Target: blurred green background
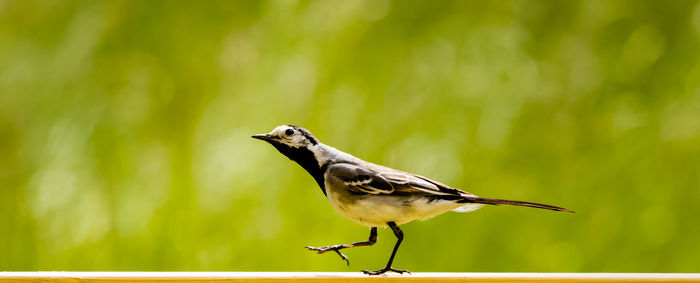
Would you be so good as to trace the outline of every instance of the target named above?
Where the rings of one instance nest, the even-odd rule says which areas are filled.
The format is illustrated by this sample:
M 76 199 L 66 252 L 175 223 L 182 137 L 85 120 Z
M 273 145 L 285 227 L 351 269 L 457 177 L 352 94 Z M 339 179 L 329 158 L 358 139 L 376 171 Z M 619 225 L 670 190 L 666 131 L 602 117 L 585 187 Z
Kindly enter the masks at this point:
M 311 130 L 322 141 L 367 160 L 431 177 L 481 196 L 536 201 L 576 209 L 575 215 L 517 207 L 488 207 L 470 214 L 449 213 L 427 221 L 403 225 L 406 236 L 394 266 L 415 271 L 626 272 L 700 272 L 700 204 L 700 4 L 696 1 L 210 1 L 37 1 L 4 0 L 0 2 L 0 270 L 213 270 L 236 271 L 356 271 L 383 267 L 396 238 L 383 228 L 376 246 L 348 250 L 350 268 L 334 254 L 317 255 L 301 248 L 366 240 L 369 231 L 335 213 L 309 175 L 266 144 L 248 136 L 269 131 L 279 124 L 298 124 Z

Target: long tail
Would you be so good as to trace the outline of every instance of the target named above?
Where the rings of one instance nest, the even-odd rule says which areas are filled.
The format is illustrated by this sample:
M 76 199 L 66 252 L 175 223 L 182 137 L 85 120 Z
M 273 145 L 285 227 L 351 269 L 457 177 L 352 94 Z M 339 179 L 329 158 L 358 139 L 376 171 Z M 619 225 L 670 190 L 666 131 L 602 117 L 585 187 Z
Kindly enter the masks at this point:
M 457 202 L 462 203 L 476 203 L 494 205 L 506 204 L 507 205 L 521 206 L 552 210 L 555 211 L 561 211 L 565 212 L 576 213 L 573 211 L 565 208 L 549 205 L 537 203 L 521 201 L 510 200 L 498 199 L 485 198 L 477 197 L 467 197 Z

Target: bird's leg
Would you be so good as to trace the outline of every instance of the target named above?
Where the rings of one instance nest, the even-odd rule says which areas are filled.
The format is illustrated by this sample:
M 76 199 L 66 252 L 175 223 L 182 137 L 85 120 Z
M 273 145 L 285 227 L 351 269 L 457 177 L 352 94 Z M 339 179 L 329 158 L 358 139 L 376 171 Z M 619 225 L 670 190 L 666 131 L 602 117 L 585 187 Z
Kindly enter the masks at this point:
M 375 271 L 371 271 L 363 270 L 363 273 L 370 275 L 379 275 L 389 271 L 395 272 L 401 274 L 405 272 L 410 273 L 406 270 L 401 270 L 395 269 L 391 267 L 393 262 L 394 258 L 399 246 L 403 239 L 403 233 L 402 231 L 395 222 L 388 222 L 387 224 L 390 226 L 398 240 L 397 241 L 394 247 L 391 255 L 387 264 L 385 268 Z
M 366 241 L 352 243 L 350 244 L 336 245 L 321 247 L 309 247 L 311 246 L 304 247 L 310 250 L 315 251 L 320 254 L 330 251 L 334 251 L 340 256 L 342 260 L 346 261 L 347 265 L 349 265 L 349 261 L 347 257 L 339 251 L 342 249 L 363 246 L 370 246 L 376 243 L 377 239 L 377 227 L 371 227 L 369 239 Z

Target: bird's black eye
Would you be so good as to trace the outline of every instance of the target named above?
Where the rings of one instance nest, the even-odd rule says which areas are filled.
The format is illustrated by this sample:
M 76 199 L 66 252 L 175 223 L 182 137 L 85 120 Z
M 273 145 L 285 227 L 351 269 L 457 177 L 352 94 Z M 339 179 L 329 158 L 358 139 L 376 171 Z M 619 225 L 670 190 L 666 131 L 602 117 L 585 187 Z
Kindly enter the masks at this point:
M 285 135 L 290 136 L 294 134 L 294 130 L 292 129 L 288 129 L 285 131 Z

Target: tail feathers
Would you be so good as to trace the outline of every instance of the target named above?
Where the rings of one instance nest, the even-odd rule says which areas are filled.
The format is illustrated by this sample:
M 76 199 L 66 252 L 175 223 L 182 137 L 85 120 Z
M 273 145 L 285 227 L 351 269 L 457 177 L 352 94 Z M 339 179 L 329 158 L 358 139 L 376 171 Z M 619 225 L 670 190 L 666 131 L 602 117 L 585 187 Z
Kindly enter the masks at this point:
M 521 206 L 552 210 L 555 211 L 561 211 L 565 212 L 576 213 L 573 211 L 565 208 L 549 205 L 537 203 L 521 201 L 510 200 L 498 199 L 485 198 L 477 197 L 466 197 L 458 202 L 463 203 L 474 203 L 494 205 L 506 204 L 507 205 Z

